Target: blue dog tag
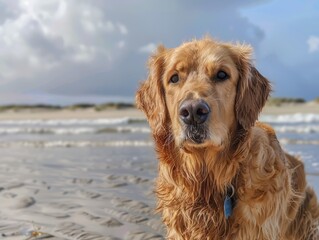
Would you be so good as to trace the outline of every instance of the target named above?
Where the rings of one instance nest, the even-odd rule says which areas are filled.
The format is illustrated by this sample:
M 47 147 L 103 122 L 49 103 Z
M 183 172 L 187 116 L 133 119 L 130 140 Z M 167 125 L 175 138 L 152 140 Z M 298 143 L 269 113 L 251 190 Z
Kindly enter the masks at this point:
M 232 214 L 233 210 L 233 208 L 232 199 L 228 196 L 227 195 L 224 201 L 224 213 L 227 220 Z

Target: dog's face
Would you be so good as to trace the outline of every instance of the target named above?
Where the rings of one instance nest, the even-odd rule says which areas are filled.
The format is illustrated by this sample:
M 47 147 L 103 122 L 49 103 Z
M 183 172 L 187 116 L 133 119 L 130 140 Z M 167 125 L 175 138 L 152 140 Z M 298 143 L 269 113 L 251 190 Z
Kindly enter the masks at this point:
M 181 147 L 190 146 L 200 147 L 208 145 L 221 146 L 229 134 L 229 130 L 232 129 L 235 121 L 235 104 L 236 90 L 239 73 L 230 53 L 228 49 L 208 42 L 203 43 L 189 43 L 175 49 L 171 52 L 171 56 L 167 59 L 167 63 L 163 77 L 163 85 L 166 103 L 169 115 L 172 122 L 172 129 L 176 144 Z
M 251 49 L 247 46 L 241 45 L 232 45 L 218 43 L 210 39 L 205 39 L 186 43 L 175 49 L 169 49 L 159 48 L 158 53 L 150 60 L 150 74 L 148 80 L 144 82 L 137 94 L 137 104 L 146 114 L 154 134 L 159 134 L 166 129 L 172 134 L 176 145 L 185 149 L 189 147 L 196 148 L 211 146 L 218 148 L 225 146 L 229 141 L 232 133 L 239 125 L 246 129 L 253 125 L 268 96 L 270 89 L 268 81 L 260 75 L 250 62 Z

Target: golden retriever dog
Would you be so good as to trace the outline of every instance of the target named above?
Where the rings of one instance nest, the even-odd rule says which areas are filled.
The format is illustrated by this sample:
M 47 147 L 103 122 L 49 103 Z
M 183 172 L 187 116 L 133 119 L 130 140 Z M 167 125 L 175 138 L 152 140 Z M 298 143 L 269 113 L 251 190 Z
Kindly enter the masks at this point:
M 201 40 L 194 40 L 183 44 L 176 48 L 170 49 L 160 46 L 149 61 L 149 75 L 147 80 L 142 83 L 136 95 L 137 107 L 145 112 L 152 132 L 159 161 L 159 172 L 156 184 L 156 192 L 158 200 L 157 207 L 167 228 L 167 239 L 178 240 L 184 239 L 191 240 L 215 239 L 242 240 L 295 240 L 318 239 L 319 206 L 314 191 L 307 186 L 303 163 L 296 158 L 284 152 L 277 139 L 274 130 L 269 126 L 256 120 L 266 101 L 271 89 L 269 81 L 258 72 L 251 62 L 252 48 L 246 45 L 222 43 L 207 37 Z

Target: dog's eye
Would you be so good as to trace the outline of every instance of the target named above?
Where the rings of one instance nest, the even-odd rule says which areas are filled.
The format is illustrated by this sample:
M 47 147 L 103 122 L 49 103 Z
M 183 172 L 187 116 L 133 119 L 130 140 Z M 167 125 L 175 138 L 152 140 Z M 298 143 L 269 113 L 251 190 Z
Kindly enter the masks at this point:
M 174 74 L 170 79 L 170 83 L 177 83 L 179 81 L 179 77 L 178 74 Z
M 223 81 L 229 78 L 229 76 L 226 72 L 222 71 L 218 71 L 218 72 L 215 77 L 216 80 L 219 81 Z

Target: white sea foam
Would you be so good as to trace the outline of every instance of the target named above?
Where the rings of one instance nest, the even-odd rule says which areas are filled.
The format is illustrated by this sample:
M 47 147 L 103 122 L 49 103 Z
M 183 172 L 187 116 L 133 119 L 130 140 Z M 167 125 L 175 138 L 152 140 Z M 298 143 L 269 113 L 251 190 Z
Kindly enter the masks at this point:
M 107 141 L 103 142 L 97 141 L 66 141 L 60 140 L 62 141 L 26 141 L 4 142 L 0 142 L 0 148 L 15 147 L 20 147 L 43 148 L 69 148 L 98 147 L 146 147 L 153 146 L 153 143 L 150 141 Z
M 99 130 L 99 132 L 101 132 L 106 131 L 104 132 L 112 131 L 112 129 L 114 129 L 117 131 L 115 132 L 124 133 L 150 133 L 151 131 L 149 127 L 118 127 L 114 128 L 109 128 Z
M 144 119 L 136 118 L 105 118 L 101 119 L 64 119 L 46 120 L 42 119 L 30 120 L 0 120 L 0 125 L 38 125 L 59 126 L 64 125 L 68 126 L 73 125 L 111 125 L 124 124 L 128 124 L 134 122 L 139 122 L 144 121 Z
M 150 129 L 147 127 L 115 127 L 103 128 L 85 127 L 69 128 L 71 127 L 66 128 L 56 127 L 52 128 L 46 127 L 4 127 L 0 128 L 0 135 L 4 135 L 25 134 L 44 134 L 67 135 L 90 134 L 97 134 L 120 133 L 149 133 Z
M 319 123 L 319 114 L 309 114 L 295 113 L 297 114 L 293 114 L 275 115 L 261 115 L 260 120 L 260 121 L 264 122 L 273 123 Z
M 20 134 L 49 134 L 66 135 L 85 134 L 90 133 L 94 133 L 96 129 L 92 128 L 0 128 L 0 135 Z
M 307 140 L 297 139 L 282 138 L 278 140 L 281 142 L 279 143 L 286 144 L 293 144 L 310 145 L 319 145 L 319 140 Z
M 299 125 L 297 126 L 275 126 L 274 129 L 279 133 L 295 133 L 304 134 L 315 133 L 319 133 L 319 125 Z
M 137 122 L 145 122 L 145 119 L 141 118 L 130 118 L 124 117 L 126 118 L 112 118 L 90 119 L 59 119 L 49 120 L 41 119 L 19 120 L 0 120 L 0 125 L 39 125 L 43 126 L 44 125 L 55 126 L 68 125 L 66 126 L 73 125 L 112 125 L 127 124 Z M 298 113 L 294 114 L 274 115 L 260 115 L 260 121 L 264 122 L 273 123 L 319 123 L 319 114 L 305 114 Z

